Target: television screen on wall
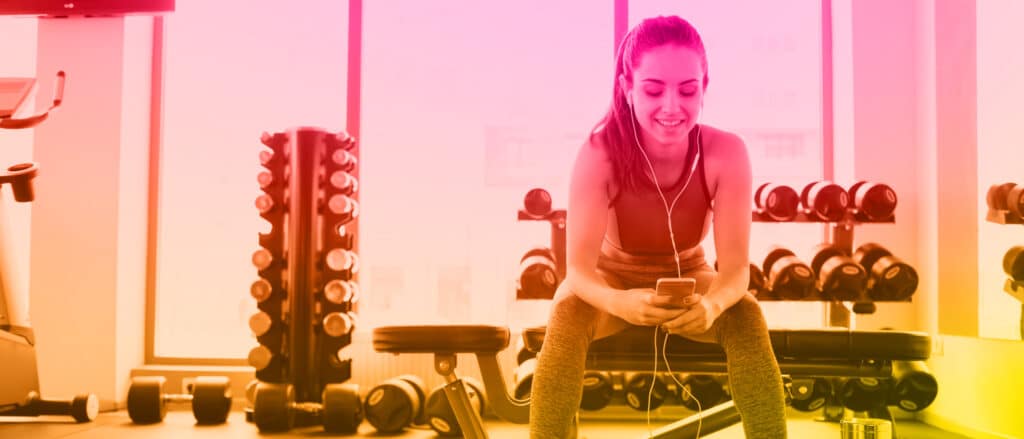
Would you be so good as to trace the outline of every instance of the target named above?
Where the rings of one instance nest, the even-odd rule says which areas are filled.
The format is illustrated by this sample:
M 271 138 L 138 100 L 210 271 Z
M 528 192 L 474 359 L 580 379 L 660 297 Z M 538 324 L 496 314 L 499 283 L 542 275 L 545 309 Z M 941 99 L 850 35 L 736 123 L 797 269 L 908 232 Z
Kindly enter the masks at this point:
M 46 16 L 51 17 L 94 16 L 143 15 L 160 14 L 174 11 L 175 0 L 0 0 L 0 16 Z

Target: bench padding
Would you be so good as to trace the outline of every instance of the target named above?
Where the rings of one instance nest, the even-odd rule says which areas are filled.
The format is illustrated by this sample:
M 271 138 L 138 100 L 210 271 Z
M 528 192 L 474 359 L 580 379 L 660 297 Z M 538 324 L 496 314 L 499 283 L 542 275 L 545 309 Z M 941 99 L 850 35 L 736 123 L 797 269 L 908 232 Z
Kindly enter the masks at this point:
M 921 332 L 848 330 L 840 329 L 769 329 L 773 349 L 778 359 L 817 360 L 899 360 L 908 361 L 929 359 L 931 348 L 930 335 Z M 654 327 L 633 327 L 618 334 L 591 342 L 588 355 L 619 358 L 638 357 L 649 358 L 653 355 Z M 666 349 L 668 357 L 703 359 L 724 358 L 724 351 L 719 345 L 694 341 L 675 335 L 669 337 Z M 545 327 L 524 329 L 524 339 L 527 349 L 538 353 L 544 338 Z
M 427 326 L 391 326 L 375 328 L 373 332 L 373 346 L 376 351 L 394 353 L 457 353 L 500 352 L 509 346 L 510 334 L 508 327 L 480 325 L 429 325 Z

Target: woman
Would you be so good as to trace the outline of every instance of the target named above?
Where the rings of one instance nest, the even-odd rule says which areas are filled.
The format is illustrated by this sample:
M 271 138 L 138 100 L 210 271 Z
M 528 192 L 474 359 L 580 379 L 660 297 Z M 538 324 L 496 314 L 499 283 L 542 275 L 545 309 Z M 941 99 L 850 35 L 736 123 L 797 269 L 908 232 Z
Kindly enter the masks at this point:
M 725 349 L 732 397 L 740 413 L 747 438 L 786 437 L 783 385 L 760 306 L 747 291 L 752 189 L 750 161 L 744 143 L 737 135 L 698 123 L 708 82 L 707 60 L 701 37 L 689 23 L 677 16 L 646 19 L 626 34 L 618 51 L 612 107 L 578 153 L 572 173 L 568 208 L 567 275 L 556 293 L 532 386 L 530 429 L 532 438 L 574 438 L 574 416 L 579 406 L 586 353 L 591 341 L 618 333 L 632 325 L 659 326 L 670 333 L 699 341 L 718 343 Z M 667 277 L 694 278 L 697 292 L 681 303 L 653 291 L 657 279 Z M 706 263 L 701 244 L 713 220 L 718 273 Z

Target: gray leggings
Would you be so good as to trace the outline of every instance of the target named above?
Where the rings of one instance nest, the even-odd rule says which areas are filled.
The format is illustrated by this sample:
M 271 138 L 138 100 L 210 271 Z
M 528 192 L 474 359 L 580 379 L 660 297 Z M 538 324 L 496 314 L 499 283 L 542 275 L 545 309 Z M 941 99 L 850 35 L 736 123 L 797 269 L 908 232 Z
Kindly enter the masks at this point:
M 529 429 L 531 438 L 575 438 L 574 420 L 582 395 L 582 382 L 587 351 L 591 341 L 613 335 L 629 327 L 629 323 L 597 309 L 578 298 L 563 282 L 555 296 L 532 385 Z M 784 389 L 779 368 L 773 353 L 766 323 L 757 300 L 748 294 L 718 318 L 707 333 L 690 338 L 697 341 L 716 343 L 723 347 L 727 358 L 727 368 L 732 396 L 741 417 L 746 438 L 786 438 Z M 610 286 L 622 289 L 653 286 L 658 277 L 675 277 L 677 273 L 673 258 L 640 258 L 604 247 L 598 266 L 598 272 Z M 683 276 L 697 279 L 697 292 L 704 295 L 716 273 L 705 261 L 702 251 L 698 256 L 683 261 Z

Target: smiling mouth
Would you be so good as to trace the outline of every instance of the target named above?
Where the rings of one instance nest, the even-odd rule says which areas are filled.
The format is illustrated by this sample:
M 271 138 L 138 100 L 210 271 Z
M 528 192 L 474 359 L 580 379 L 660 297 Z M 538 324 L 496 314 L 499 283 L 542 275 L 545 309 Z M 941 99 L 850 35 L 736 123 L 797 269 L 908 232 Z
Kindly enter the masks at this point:
M 678 119 L 674 120 L 659 119 L 655 119 L 656 123 L 663 126 L 671 128 L 677 127 L 682 125 L 683 121 Z

